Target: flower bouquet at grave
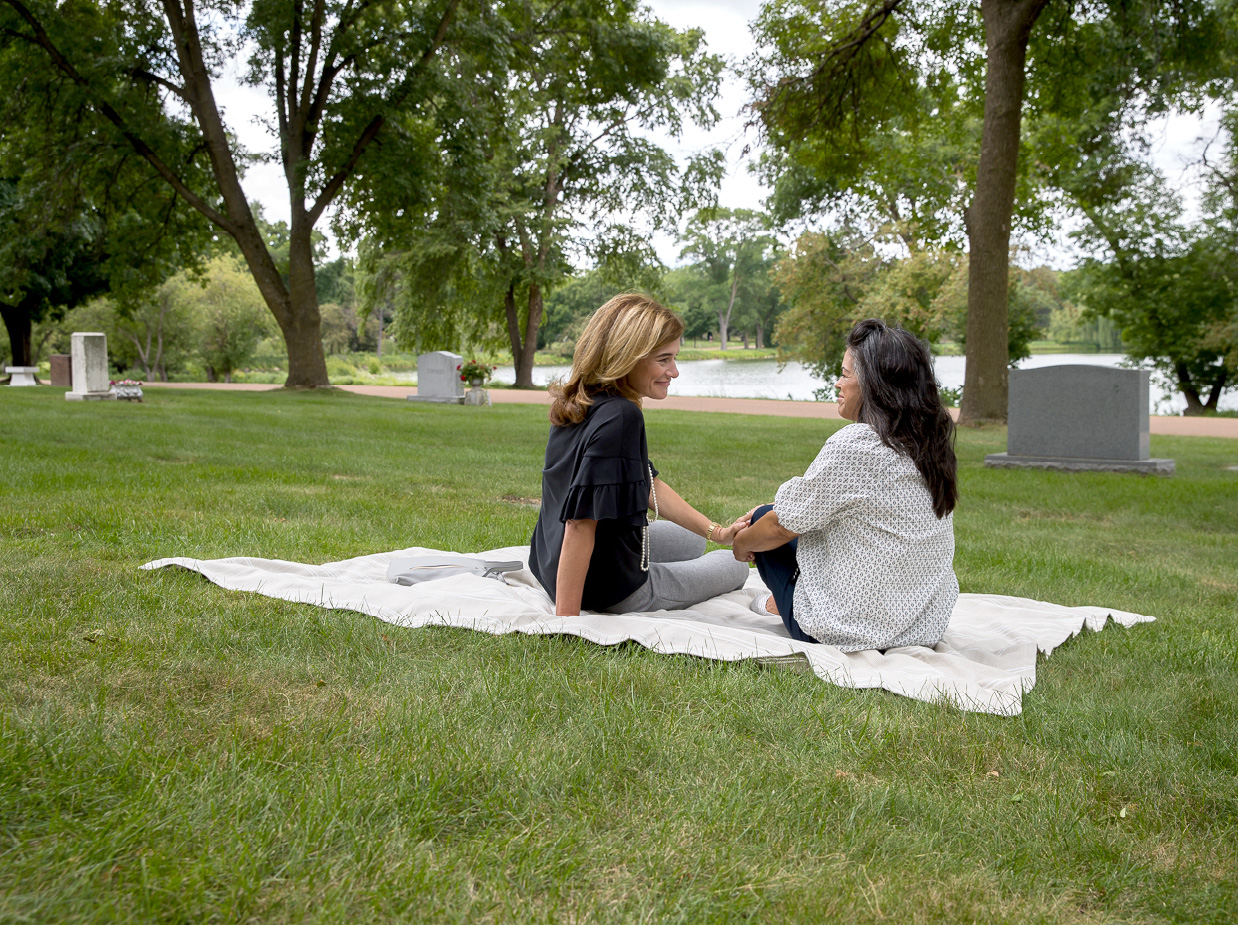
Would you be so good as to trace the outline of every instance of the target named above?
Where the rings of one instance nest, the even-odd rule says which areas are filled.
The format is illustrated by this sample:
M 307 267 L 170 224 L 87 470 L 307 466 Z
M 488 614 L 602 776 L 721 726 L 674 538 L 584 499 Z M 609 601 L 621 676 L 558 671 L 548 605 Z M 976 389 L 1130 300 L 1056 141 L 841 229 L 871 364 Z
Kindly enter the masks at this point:
M 109 381 L 110 390 L 115 394 L 118 399 L 133 401 L 142 401 L 143 397 L 142 386 L 142 382 L 129 379 L 119 381 Z
M 475 385 L 483 385 L 490 380 L 497 367 L 475 360 L 470 360 L 457 366 L 461 381 Z

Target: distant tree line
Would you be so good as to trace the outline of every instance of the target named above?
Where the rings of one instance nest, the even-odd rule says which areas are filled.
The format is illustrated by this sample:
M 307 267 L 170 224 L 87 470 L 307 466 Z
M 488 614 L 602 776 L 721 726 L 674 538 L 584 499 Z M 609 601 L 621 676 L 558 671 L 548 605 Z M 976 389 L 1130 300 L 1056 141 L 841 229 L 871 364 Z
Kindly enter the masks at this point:
M 681 162 L 649 138 L 712 125 L 724 61 L 706 50 L 701 30 L 670 28 L 643 6 L 606 0 L 333 0 L 215 3 L 208 0 L 0 0 L 0 310 L 14 361 L 27 364 L 64 312 L 109 306 L 118 344 L 152 375 L 167 371 L 180 325 L 207 375 L 227 378 L 255 335 L 282 338 L 289 386 L 326 386 L 328 352 L 383 344 L 379 329 L 407 349 L 510 350 L 518 384 L 529 385 L 534 350 L 569 338 L 584 306 L 615 290 L 648 289 L 683 311 L 690 334 L 717 334 L 719 344 L 769 344 L 828 373 L 841 359 L 840 332 L 858 314 L 881 314 L 926 336 L 963 343 L 968 358 L 963 420 L 977 422 L 1005 417 L 1006 370 L 1039 332 L 1088 331 L 1171 377 L 1193 412 L 1209 411 L 1235 382 L 1238 227 L 1233 0 L 1127 0 L 1060 7 L 1042 0 L 767 0 L 753 29 L 758 51 L 745 67 L 753 115 L 767 145 L 758 167 L 773 191 L 766 212 L 726 208 L 714 201 L 725 159 L 710 149 Z M 276 154 L 288 187 L 289 222 L 272 226 L 246 198 L 240 180 L 251 158 L 224 124 L 218 83 L 227 66 L 269 92 Z M 1204 216 L 1187 218 L 1175 190 L 1147 164 L 1149 132 L 1159 114 L 1220 107 L 1223 130 L 1204 157 Z M 1012 260 L 1012 237 L 1051 239 L 1063 213 L 1074 214 L 1088 261 L 1060 279 Z M 649 245 L 655 230 L 680 235 L 682 266 L 667 270 Z M 325 260 L 320 229 L 326 220 L 355 259 Z M 241 298 L 236 273 L 253 284 Z

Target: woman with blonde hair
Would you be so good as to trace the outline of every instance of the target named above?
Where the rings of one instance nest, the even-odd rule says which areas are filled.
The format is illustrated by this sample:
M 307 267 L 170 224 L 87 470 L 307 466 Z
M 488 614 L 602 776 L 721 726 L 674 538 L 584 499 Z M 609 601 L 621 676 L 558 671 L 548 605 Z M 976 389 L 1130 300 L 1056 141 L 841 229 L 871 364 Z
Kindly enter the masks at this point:
M 680 317 L 645 295 L 622 293 L 594 312 L 578 341 L 567 381 L 551 387 L 550 431 L 543 470 L 542 508 L 530 543 L 530 569 L 556 604 L 556 615 L 576 615 L 583 609 L 616 613 L 682 608 L 743 587 L 750 569 L 723 550 L 705 554 L 706 541 L 727 545 L 748 520 L 741 518 L 725 528 L 699 512 L 662 481 L 649 460 L 641 405 L 644 399 L 664 399 L 678 371 L 675 363 L 684 326 Z

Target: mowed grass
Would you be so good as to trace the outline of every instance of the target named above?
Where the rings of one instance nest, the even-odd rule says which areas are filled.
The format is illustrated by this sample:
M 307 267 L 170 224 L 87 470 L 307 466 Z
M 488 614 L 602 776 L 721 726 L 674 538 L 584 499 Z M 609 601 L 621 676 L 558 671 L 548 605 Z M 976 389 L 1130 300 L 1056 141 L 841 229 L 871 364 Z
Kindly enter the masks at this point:
M 528 542 L 547 427 L 544 409 L 440 407 L 330 393 L 213 393 L 149 388 L 144 405 L 66 403 L 57 389 L 0 392 L 0 921 L 1235 921 L 1238 917 L 1238 471 L 1238 441 L 1153 437 L 1152 454 L 1178 460 L 1173 479 L 984 470 L 983 454 L 1004 448 L 1004 430 L 962 431 L 956 567 L 963 589 L 1156 614 L 1158 623 L 1082 635 L 1042 661 L 1020 718 L 982 716 L 879 692 L 836 689 L 808 675 L 556 638 L 391 627 L 368 617 L 224 591 L 185 570 L 139 571 L 151 558 L 253 556 L 321 562 L 414 545 L 470 551 Z M 650 453 L 669 483 L 717 519 L 743 512 L 806 467 L 836 423 L 648 410 Z

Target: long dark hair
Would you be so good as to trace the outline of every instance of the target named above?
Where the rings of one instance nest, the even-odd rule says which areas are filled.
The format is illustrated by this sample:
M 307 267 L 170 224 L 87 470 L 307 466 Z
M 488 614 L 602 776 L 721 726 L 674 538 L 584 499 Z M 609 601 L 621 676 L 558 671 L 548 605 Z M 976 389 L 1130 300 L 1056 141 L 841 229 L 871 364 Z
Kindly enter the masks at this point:
M 885 445 L 910 457 L 925 480 L 933 499 L 934 512 L 939 519 L 950 513 L 958 502 L 957 460 L 954 450 L 955 424 L 941 401 L 929 351 L 924 343 L 903 328 L 889 326 L 877 319 L 866 319 L 855 324 L 847 338 L 862 401 L 858 421 L 870 425 Z

